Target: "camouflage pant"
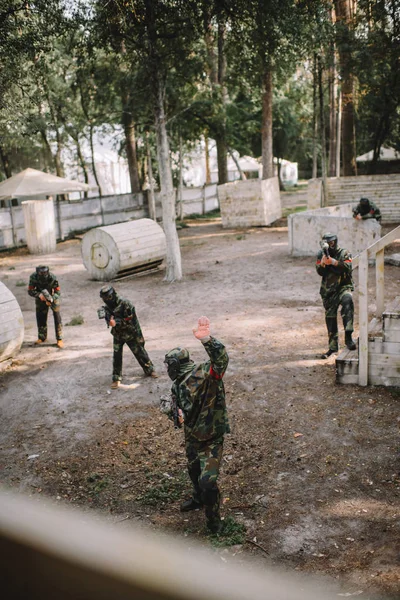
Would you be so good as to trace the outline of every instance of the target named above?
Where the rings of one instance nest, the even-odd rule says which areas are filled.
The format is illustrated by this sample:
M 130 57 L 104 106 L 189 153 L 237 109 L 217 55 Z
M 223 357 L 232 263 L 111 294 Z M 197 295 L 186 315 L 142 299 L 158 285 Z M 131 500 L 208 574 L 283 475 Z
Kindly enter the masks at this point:
M 220 495 L 219 489 L 217 483 L 223 451 L 223 437 L 212 441 L 202 442 L 193 441 L 188 438 L 185 443 L 188 462 L 188 472 L 194 487 L 193 498 L 205 505 L 205 513 L 208 520 L 214 517 L 219 517 Z
M 112 381 L 120 381 L 122 378 L 123 346 L 127 344 L 142 368 L 146 375 L 150 375 L 154 370 L 153 364 L 149 357 L 147 352 L 144 347 L 145 344 L 143 339 L 133 339 L 126 341 L 117 341 L 114 337 L 113 350 L 113 372 Z
M 325 310 L 325 317 L 329 340 L 329 349 L 336 352 L 338 349 L 338 331 L 337 312 L 340 305 L 341 307 L 341 315 L 345 332 L 353 333 L 354 306 L 351 291 L 346 289 L 324 300 L 323 302 Z
M 38 338 L 43 341 L 47 339 L 47 321 L 49 308 L 50 308 L 53 313 L 54 322 L 56 339 L 61 341 L 63 332 L 62 329 L 62 323 L 60 311 L 60 302 L 58 299 L 53 301 L 53 303 L 49 306 L 44 302 L 37 298 L 35 299 L 36 311 L 36 318 L 38 330 Z

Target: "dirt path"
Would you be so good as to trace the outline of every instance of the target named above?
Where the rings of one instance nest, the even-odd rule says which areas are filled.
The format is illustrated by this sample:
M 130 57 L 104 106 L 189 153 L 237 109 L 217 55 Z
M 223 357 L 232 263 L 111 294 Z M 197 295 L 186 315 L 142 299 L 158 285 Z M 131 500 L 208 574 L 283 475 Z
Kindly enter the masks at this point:
M 111 392 L 112 339 L 103 321 L 97 319 L 100 283 L 89 280 L 81 261 L 79 239 L 58 244 L 56 254 L 40 258 L 59 278 L 62 290 L 62 314 L 64 325 L 80 314 L 85 322 L 80 326 L 65 326 L 65 350 L 56 349 L 52 322 L 47 346 L 32 348 L 36 335 L 34 304 L 23 286 L 39 260 L 23 250 L 2 255 L 1 279 L 17 297 L 25 318 L 25 343 L 13 366 L 1 374 L 0 474 L 2 482 L 24 493 L 49 495 L 63 502 L 100 509 L 117 521 L 126 517 L 148 522 L 155 529 L 202 540 L 208 544 L 217 542 L 205 537 L 203 514 L 182 516 L 178 505 L 189 489 L 181 436 L 158 411 L 159 396 L 171 387 L 162 365 L 164 353 L 176 345 L 187 345 L 196 361 L 204 360 L 204 350 L 190 332 L 198 316 L 205 314 L 210 318 L 214 335 L 224 341 L 231 357 L 225 384 L 233 434 L 227 437 L 221 482 L 224 516 L 246 526 L 245 537 L 234 531 L 227 557 L 241 555 L 309 572 L 325 573 L 338 579 L 347 594 L 362 592 L 359 597 L 368 599 L 375 590 L 397 599 L 400 593 L 399 490 L 398 435 L 400 390 L 336 385 L 334 360 L 323 361 L 317 358 L 327 343 L 319 286 L 313 259 L 289 258 L 287 230 L 285 226 L 244 231 L 224 231 L 218 221 L 195 221 L 180 232 L 185 277 L 181 283 L 165 284 L 162 273 L 124 280 L 115 284 L 120 294 L 134 301 L 145 336 L 147 349 L 161 376 L 156 380 L 143 378 L 139 367 L 128 350 L 124 350 L 124 387 Z M 385 266 L 386 298 L 398 296 L 399 267 Z

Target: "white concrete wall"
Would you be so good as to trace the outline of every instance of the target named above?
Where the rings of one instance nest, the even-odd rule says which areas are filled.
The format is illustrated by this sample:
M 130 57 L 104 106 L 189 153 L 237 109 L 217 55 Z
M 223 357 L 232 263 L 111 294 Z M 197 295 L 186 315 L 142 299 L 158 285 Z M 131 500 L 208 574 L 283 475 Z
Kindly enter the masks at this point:
M 389 175 L 368 175 L 353 177 L 327 178 L 327 184 L 328 200 L 327 205 L 330 206 L 352 202 L 357 203 L 361 197 L 366 197 L 375 202 L 382 212 L 382 223 L 395 223 L 400 222 L 400 174 L 393 174 Z M 318 202 L 318 185 L 321 186 L 321 179 L 310 180 L 308 186 L 308 196 L 307 209 L 313 209 L 321 205 Z
M 349 204 L 312 210 L 294 214 L 288 216 L 289 253 L 293 256 L 315 256 L 320 248 L 320 241 L 324 233 L 329 232 L 337 234 L 339 246 L 350 251 L 354 257 L 381 237 L 381 225 L 374 219 L 362 221 L 356 220 L 351 216 L 354 204 Z
M 264 226 L 269 225 L 273 222 L 282 217 L 282 212 L 278 178 L 274 177 L 267 180 L 257 180 L 237 181 L 218 186 L 218 195 L 220 204 L 222 225 L 224 227 L 241 227 Z

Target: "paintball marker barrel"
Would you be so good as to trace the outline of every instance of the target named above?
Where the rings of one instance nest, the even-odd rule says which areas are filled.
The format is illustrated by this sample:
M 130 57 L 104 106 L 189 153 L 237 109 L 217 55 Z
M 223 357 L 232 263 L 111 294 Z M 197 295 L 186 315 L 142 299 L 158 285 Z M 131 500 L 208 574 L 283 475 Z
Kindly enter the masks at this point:
M 52 296 L 47 289 L 45 289 L 41 292 L 45 298 L 46 302 L 53 303 L 53 298 Z

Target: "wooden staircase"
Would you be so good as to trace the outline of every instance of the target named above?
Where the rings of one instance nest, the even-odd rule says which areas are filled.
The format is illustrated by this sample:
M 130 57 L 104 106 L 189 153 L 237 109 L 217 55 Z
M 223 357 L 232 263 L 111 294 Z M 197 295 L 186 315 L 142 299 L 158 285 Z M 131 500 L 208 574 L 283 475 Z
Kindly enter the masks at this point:
M 373 319 L 368 336 L 368 385 L 375 385 L 400 387 L 400 298 L 397 298 L 395 303 L 384 311 L 380 320 Z M 359 365 L 358 350 L 352 351 L 345 349 L 339 355 L 336 360 L 336 382 L 343 384 L 359 384 Z

